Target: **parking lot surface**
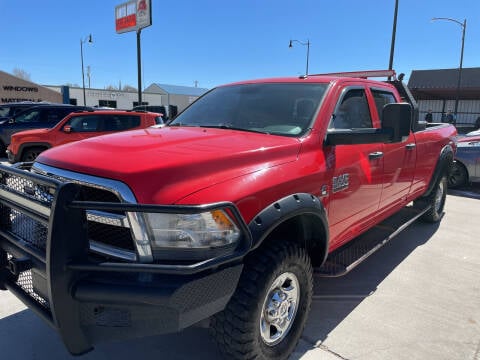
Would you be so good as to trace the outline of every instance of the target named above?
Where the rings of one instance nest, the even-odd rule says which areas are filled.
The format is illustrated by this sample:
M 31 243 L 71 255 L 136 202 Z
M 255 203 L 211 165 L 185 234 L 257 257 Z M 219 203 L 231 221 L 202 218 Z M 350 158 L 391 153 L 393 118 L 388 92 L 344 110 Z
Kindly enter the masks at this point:
M 480 360 L 480 242 L 478 238 L 478 217 L 480 213 L 480 193 L 478 186 L 462 190 L 449 191 L 444 218 L 439 224 L 415 223 L 346 276 L 338 278 L 315 278 L 315 293 L 310 316 L 305 331 L 292 359 L 345 359 L 391 359 Z M 79 359 L 68 354 L 57 334 L 7 291 L 0 291 L 0 339 L 1 357 L 5 359 Z M 113 359 L 219 359 L 220 355 L 205 328 L 191 328 L 180 333 L 98 345 L 94 351 L 83 356 L 81 360 Z

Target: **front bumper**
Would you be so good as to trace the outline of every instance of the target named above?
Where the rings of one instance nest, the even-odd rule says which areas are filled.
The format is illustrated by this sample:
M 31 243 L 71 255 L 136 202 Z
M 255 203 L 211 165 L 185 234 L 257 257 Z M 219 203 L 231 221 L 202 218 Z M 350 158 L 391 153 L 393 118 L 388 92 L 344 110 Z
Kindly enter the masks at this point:
M 31 309 L 58 331 L 71 354 L 81 354 L 90 350 L 94 344 L 106 340 L 118 339 L 164 333 L 177 331 L 209 317 L 223 309 L 235 291 L 243 266 L 242 259 L 252 245 L 248 230 L 233 206 L 233 212 L 246 236 L 233 253 L 191 265 L 173 264 L 142 264 L 133 262 L 100 260 L 89 251 L 86 209 L 109 209 L 129 211 L 151 211 L 152 207 L 132 204 L 97 203 L 77 201 L 78 184 L 66 183 L 14 168 L 0 167 L 0 288 L 10 290 Z M 27 195 L 9 190 L 9 182 L 23 180 L 21 187 L 27 189 Z M 204 211 L 206 206 L 198 207 L 166 207 L 165 211 Z M 48 198 L 50 193 L 53 198 L 50 209 L 45 207 L 46 199 L 38 198 L 38 194 Z M 45 245 L 37 245 L 37 235 L 46 237 Z M 211 208 L 226 205 L 214 203 Z

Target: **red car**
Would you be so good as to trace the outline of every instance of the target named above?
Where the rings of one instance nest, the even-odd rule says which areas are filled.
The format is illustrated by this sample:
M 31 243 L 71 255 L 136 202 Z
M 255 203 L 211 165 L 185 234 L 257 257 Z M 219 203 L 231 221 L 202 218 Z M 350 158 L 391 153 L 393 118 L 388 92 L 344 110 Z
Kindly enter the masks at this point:
M 52 147 L 92 137 L 120 131 L 146 128 L 158 124 L 163 124 L 163 120 L 161 114 L 148 112 L 141 112 L 112 110 L 104 111 L 82 111 L 69 114 L 54 127 L 49 129 L 39 129 L 23 131 L 12 135 L 10 144 L 7 149 L 8 160 L 12 163 L 23 161 L 29 162 L 34 160 L 41 152 Z

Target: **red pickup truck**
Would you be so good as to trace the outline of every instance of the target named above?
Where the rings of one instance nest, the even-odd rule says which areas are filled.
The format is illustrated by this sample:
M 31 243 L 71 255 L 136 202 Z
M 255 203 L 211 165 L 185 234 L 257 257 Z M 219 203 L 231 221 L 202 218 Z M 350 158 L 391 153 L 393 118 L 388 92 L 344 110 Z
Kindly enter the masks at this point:
M 172 332 L 207 320 L 221 349 L 227 358 L 287 359 L 297 344 L 309 312 L 313 290 L 313 270 L 328 277 L 344 273 L 416 218 L 435 223 L 441 219 L 446 197 L 446 179 L 453 162 L 455 128 L 449 124 L 426 124 L 420 121 L 414 98 L 393 72 L 363 72 L 247 81 L 221 86 L 209 91 L 163 128 L 151 128 L 88 139 L 45 151 L 32 164 L 0 168 L 0 287 L 11 291 L 58 331 L 71 354 L 85 353 L 98 341 Z M 387 75 L 395 78 L 385 82 L 366 79 L 373 75 Z M 379 225 L 389 220 L 389 227 Z
M 161 114 L 142 111 L 130 111 L 108 110 L 87 111 L 85 110 L 72 113 L 68 115 L 52 128 L 38 129 L 21 131 L 12 135 L 10 143 L 7 149 L 7 153 L 9 162 L 14 163 L 21 161 L 33 161 L 41 152 L 52 147 L 97 136 L 104 135 L 115 132 L 129 130 L 140 129 L 163 123 Z

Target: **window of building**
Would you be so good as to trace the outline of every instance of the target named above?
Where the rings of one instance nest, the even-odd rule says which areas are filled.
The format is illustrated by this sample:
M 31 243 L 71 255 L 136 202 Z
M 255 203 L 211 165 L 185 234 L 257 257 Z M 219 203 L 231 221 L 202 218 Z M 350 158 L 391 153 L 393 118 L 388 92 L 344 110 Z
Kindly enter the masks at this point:
M 139 102 L 138 101 L 134 101 L 133 103 L 133 107 L 139 106 Z M 149 102 L 142 102 L 141 104 L 142 106 L 149 105 Z
M 73 105 L 77 105 L 77 99 L 73 98 L 70 98 L 69 101 L 70 104 Z
M 99 106 L 102 107 L 106 107 L 117 108 L 117 101 L 113 100 L 99 100 Z

